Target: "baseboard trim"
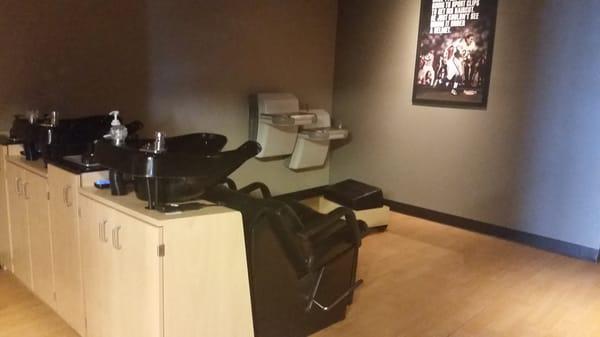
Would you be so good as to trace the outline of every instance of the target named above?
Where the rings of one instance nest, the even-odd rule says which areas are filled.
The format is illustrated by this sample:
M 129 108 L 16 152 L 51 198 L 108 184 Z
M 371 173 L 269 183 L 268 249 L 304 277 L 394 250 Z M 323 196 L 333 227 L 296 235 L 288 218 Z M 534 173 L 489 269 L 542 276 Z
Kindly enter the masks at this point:
M 392 211 L 416 217 L 459 228 L 482 234 L 488 235 L 515 242 L 562 255 L 593 262 L 600 263 L 600 249 L 596 249 L 538 235 L 521 231 L 449 214 L 386 199 L 384 203 L 389 206 Z M 283 194 L 276 196 L 279 197 L 300 200 L 316 197 L 323 195 L 327 185 L 323 185 L 290 193 Z
M 386 199 L 385 204 L 389 206 L 392 211 L 424 219 L 459 228 L 508 240 L 551 252 L 579 259 L 597 263 L 600 262 L 600 250 L 571 243 L 542 236 L 495 225 L 457 216 L 427 209 Z

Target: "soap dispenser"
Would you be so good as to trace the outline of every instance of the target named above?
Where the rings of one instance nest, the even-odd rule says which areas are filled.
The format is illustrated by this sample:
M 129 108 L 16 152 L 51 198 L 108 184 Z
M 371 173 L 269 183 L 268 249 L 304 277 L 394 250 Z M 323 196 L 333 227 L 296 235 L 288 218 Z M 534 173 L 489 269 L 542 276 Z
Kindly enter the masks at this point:
M 120 111 L 113 111 L 108 114 L 114 118 L 111 123 L 111 127 L 108 135 L 104 137 L 107 138 L 112 139 L 113 144 L 116 146 L 121 146 L 125 144 L 125 141 L 128 135 L 128 131 L 126 127 L 122 125 L 119 119 L 118 119 Z
M 104 136 L 107 139 L 111 139 L 114 146 L 121 146 L 125 145 L 125 141 L 128 135 L 128 131 L 126 127 L 122 125 L 119 119 L 119 111 L 113 111 L 108 114 L 114 118 L 111 123 L 111 127 L 108 134 Z M 109 171 L 109 175 L 111 191 L 111 195 L 123 195 L 127 194 L 125 181 L 122 173 L 116 170 L 110 169 Z

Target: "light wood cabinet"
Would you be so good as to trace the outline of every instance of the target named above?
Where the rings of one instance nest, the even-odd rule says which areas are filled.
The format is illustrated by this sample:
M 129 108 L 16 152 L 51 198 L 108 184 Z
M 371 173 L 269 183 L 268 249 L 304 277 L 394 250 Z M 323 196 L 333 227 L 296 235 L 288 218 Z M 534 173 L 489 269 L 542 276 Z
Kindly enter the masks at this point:
M 27 215 L 27 206 L 23 191 L 24 178 L 24 171 L 19 167 L 9 162 L 6 167 L 6 176 L 7 186 L 9 193 L 8 206 L 10 210 L 11 242 L 12 240 L 12 270 L 15 276 L 29 289 L 33 289 L 33 284 L 31 268 L 30 241 L 29 229 Z
M 85 289 L 88 337 L 155 337 L 162 336 L 161 319 L 161 258 L 158 253 L 160 242 L 161 230 L 148 224 L 125 215 L 100 203 L 94 202 L 84 197 L 80 200 L 83 258 L 83 270 Z
M 160 311 L 161 307 L 161 290 L 160 286 L 161 274 L 161 258 L 159 253 L 161 229 L 149 225 L 114 210 L 111 217 L 112 260 L 114 267 L 112 277 L 115 291 L 116 313 L 114 330 L 111 336 L 152 337 L 162 336 Z
M 47 179 L 39 176 L 28 171 L 24 171 L 23 196 L 26 201 L 30 241 L 31 265 L 33 285 L 33 290 L 36 295 L 49 305 L 54 308 L 54 279 L 51 237 L 51 231 L 49 213 L 49 200 Z
M 8 190 L 8 196 L 9 218 L 12 248 L 12 269 L 17 278 L 47 304 L 54 308 L 54 279 L 51 238 L 51 229 L 49 216 L 48 187 L 47 178 L 8 161 L 6 167 L 6 178 Z
M 242 218 L 240 213 L 223 207 L 210 207 L 178 214 L 166 214 L 146 209 L 146 203 L 136 198 L 134 193 L 123 196 L 111 196 L 110 191 L 81 187 L 80 198 L 84 281 L 88 327 L 88 337 L 205 337 L 253 337 L 251 305 Z
M 107 228 L 109 220 L 109 213 L 102 214 L 101 209 L 93 206 L 89 200 L 81 197 L 80 202 L 81 215 L 80 222 L 80 229 L 82 260 L 82 272 L 84 284 L 85 308 L 87 319 L 87 337 L 101 337 L 110 335 L 110 317 L 109 313 L 110 309 L 109 296 L 107 292 L 111 287 L 109 275 L 113 272 L 109 269 L 110 265 L 110 260 L 111 248 L 107 234 Z
M 146 203 L 137 199 L 133 193 L 125 196 L 111 196 L 110 191 L 91 188 L 96 179 L 106 177 L 95 173 L 76 175 L 50 165 L 47 170 L 41 162 L 27 162 L 16 153 L 9 154 L 2 179 L 6 184 L 10 236 L 9 245 L 12 254 L 11 269 L 18 279 L 49 305 L 83 337 L 204 337 L 253 336 L 252 318 L 242 221 L 240 213 L 221 207 L 213 207 L 181 214 L 165 214 L 145 209 Z
M 181 337 L 250 337 L 254 336 L 242 218 L 240 213 L 223 207 L 209 207 L 179 214 L 166 214 L 146 209 L 146 202 L 137 199 L 133 193 L 125 196 L 111 196 L 110 191 L 81 187 L 80 198 L 84 281 L 88 327 L 88 337 Z
M 5 157 L 7 153 L 7 146 L 0 146 L 0 268 L 5 269 L 10 269 L 11 265 L 10 240 L 10 231 L 8 213 L 8 202 L 6 172 L 6 162 Z
M 56 299 L 55 308 L 58 314 L 75 330 L 81 335 L 85 336 L 85 318 L 82 273 L 81 268 L 80 235 L 78 217 L 78 191 L 81 179 L 80 175 L 73 174 L 51 165 L 48 165 L 48 177 L 50 196 L 50 221 L 52 225 L 52 241 L 54 264 L 54 279 Z

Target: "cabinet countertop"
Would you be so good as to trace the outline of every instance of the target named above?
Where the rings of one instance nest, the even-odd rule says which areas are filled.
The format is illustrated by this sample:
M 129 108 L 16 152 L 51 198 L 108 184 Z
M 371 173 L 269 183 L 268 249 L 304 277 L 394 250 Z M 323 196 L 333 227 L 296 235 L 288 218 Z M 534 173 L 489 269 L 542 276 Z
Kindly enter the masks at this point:
M 198 210 L 167 214 L 152 210 L 146 209 L 147 202 L 141 200 L 136 197 L 134 191 L 122 196 L 113 196 L 109 189 L 98 189 L 94 187 L 84 187 L 80 189 L 80 194 L 85 197 L 103 204 L 121 212 L 157 227 L 162 227 L 179 222 L 188 222 L 192 217 L 217 216 L 239 212 L 223 206 L 209 206 Z M 204 201 L 198 201 L 203 203 L 210 204 L 210 202 Z
M 20 156 L 7 156 L 7 162 L 12 163 L 42 177 L 47 178 L 47 169 L 45 165 L 43 160 L 29 161 L 24 158 Z

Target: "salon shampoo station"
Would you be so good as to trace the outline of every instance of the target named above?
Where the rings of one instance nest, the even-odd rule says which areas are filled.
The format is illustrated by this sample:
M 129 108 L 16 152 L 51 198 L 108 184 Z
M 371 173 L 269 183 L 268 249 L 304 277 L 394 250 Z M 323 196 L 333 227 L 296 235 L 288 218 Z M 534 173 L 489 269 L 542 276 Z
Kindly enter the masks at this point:
M 91 170 L 74 169 L 71 163 L 64 160 L 45 161 L 23 156 L 23 144 L 1 144 L 0 149 L 0 183 L 1 207 L 0 230 L 11 235 L 12 247 L 2 242 L 0 246 L 0 263 L 8 268 L 20 282 L 52 309 L 82 337 L 253 337 L 305 337 L 345 318 L 347 306 L 351 304 L 354 291 L 363 282 L 356 278 L 357 260 L 362 237 L 359 225 L 351 210 L 343 207 L 323 215 L 296 201 L 273 198 L 265 185 L 257 183 L 238 189 L 227 176 L 264 149 L 257 142 L 249 141 L 230 151 L 222 151 L 227 139 L 222 135 L 194 134 L 163 138 L 158 131 L 156 140 L 128 139 L 119 144 L 107 139 L 94 142 L 94 157 L 99 166 Z M 315 114 L 299 112 L 296 106 L 286 107 L 286 116 L 270 116 L 270 125 L 277 124 L 271 135 L 298 134 L 298 124 L 316 121 Z M 257 186 L 263 193 L 263 198 L 256 198 L 252 192 Z M 109 180 L 113 189 L 99 188 Z M 267 147 L 271 154 L 283 150 Z M 287 146 L 294 148 L 295 136 Z

